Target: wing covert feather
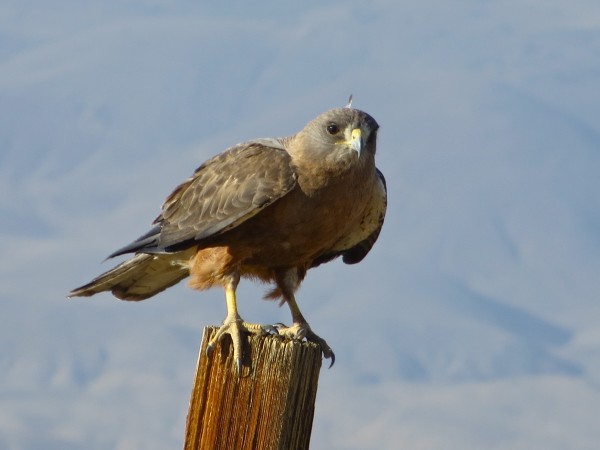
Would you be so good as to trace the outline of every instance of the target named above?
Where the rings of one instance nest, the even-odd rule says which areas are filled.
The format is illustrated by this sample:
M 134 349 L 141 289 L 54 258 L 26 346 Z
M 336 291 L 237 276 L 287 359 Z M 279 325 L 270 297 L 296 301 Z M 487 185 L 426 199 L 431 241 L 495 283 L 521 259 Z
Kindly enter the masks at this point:
M 171 247 L 192 240 L 200 240 L 233 228 L 256 214 L 271 203 L 287 194 L 296 184 L 296 176 L 291 166 L 289 154 L 281 148 L 268 146 L 262 141 L 239 144 L 216 156 L 201 165 L 190 178 L 177 187 L 164 202 L 162 212 L 153 223 L 160 225 L 160 233 L 158 237 L 158 247 L 167 250 Z

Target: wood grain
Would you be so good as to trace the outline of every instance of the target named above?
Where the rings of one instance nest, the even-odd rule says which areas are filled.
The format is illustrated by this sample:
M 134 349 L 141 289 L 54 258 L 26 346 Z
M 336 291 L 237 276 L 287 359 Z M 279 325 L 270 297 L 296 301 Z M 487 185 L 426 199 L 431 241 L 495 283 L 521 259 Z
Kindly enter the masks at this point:
M 206 356 L 206 345 L 217 328 L 207 326 L 204 331 L 188 413 L 184 449 L 239 450 L 259 449 L 264 450 L 295 450 L 308 449 L 310 439 L 319 374 L 322 360 L 321 350 L 316 344 L 291 340 L 276 336 L 248 336 L 244 354 L 246 358 L 241 376 L 236 373 L 230 340 L 227 336 L 216 349 L 210 358 Z

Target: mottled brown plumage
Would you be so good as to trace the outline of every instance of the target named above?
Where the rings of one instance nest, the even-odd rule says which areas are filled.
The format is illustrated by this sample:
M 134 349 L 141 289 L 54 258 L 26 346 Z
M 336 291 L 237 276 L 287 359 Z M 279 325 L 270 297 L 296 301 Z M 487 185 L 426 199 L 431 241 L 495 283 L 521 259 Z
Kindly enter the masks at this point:
M 372 117 L 361 111 L 348 107 L 321 114 L 296 135 L 279 139 L 260 139 L 239 144 L 212 158 L 200 166 L 191 177 L 176 188 L 166 200 L 150 231 L 132 243 L 115 252 L 110 257 L 135 252 L 133 257 L 85 285 L 72 291 L 69 296 L 87 296 L 110 290 L 116 297 L 126 300 L 144 300 L 189 276 L 189 285 L 199 291 L 218 284 L 225 288 L 228 314 L 209 350 L 226 334 L 232 335 L 238 368 L 241 363 L 241 331 L 275 332 L 318 342 L 327 358 L 334 356 L 328 344 L 313 332 L 300 312 L 294 294 L 309 269 L 341 256 L 347 264 L 358 263 L 368 253 L 378 237 L 386 211 L 386 190 L 383 175 L 375 167 L 377 124 Z M 244 323 L 238 315 L 235 293 L 240 277 L 256 278 L 275 284 L 268 296 L 289 304 L 294 325 L 277 329 Z

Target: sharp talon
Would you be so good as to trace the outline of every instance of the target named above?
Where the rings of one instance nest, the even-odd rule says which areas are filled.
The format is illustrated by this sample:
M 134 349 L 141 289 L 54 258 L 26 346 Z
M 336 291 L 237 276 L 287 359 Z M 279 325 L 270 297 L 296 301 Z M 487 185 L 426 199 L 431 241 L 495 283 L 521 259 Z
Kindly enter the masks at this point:
M 332 367 L 335 361 L 335 356 L 332 350 L 325 340 L 314 333 L 306 322 L 295 322 L 292 326 L 288 327 L 282 324 L 276 324 L 278 327 L 279 334 L 293 339 L 304 340 L 315 343 L 319 346 L 324 357 L 327 359 L 331 358 L 330 368 Z
M 331 357 L 330 355 L 331 361 L 331 362 L 328 368 L 329 369 L 334 365 L 335 361 L 335 355 L 331 350 Z
M 267 334 L 274 335 L 279 334 L 278 329 L 275 325 L 264 325 L 263 328 L 266 333 Z
M 304 340 L 307 336 L 307 334 L 308 330 L 304 328 L 300 328 L 297 333 L 296 335 L 296 339 L 300 340 Z
M 212 354 L 214 351 L 215 346 L 214 343 L 210 343 L 207 345 L 206 352 L 206 356 L 210 358 Z
M 273 333 L 277 333 L 277 329 L 269 325 L 264 326 L 256 324 L 252 324 L 244 322 L 238 317 L 226 318 L 223 324 L 212 337 L 206 348 L 206 354 L 209 358 L 213 354 L 218 342 L 221 342 L 227 334 L 231 337 L 233 348 L 233 356 L 236 373 L 240 376 L 242 375 L 244 353 L 243 352 L 243 341 L 248 333 L 255 334 L 260 336 Z

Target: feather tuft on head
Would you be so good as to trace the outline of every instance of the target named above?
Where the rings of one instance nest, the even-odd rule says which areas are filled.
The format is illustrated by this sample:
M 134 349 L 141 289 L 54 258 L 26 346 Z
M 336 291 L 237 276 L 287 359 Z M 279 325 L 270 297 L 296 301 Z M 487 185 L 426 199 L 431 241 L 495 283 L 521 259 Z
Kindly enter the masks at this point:
M 353 95 L 351 93 L 348 100 L 348 101 L 345 107 L 346 108 L 351 108 L 352 106 Z

